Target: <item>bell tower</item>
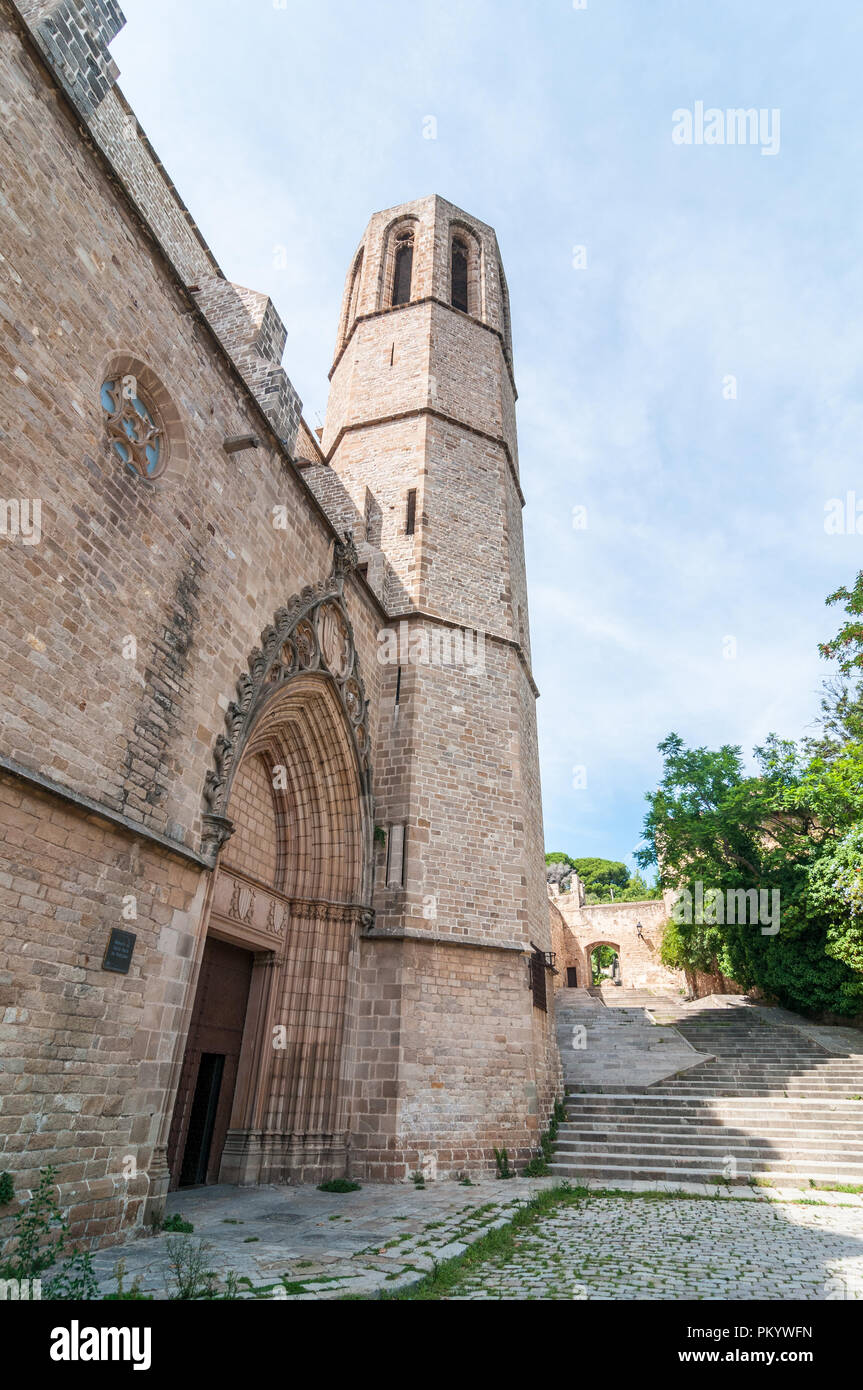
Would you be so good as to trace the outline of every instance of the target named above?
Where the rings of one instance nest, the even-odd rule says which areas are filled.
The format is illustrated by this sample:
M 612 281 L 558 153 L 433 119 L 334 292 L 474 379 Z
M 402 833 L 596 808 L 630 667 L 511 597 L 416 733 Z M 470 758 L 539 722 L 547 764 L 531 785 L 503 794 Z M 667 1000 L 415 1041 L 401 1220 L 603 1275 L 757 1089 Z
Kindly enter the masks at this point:
M 324 454 L 365 525 L 354 540 L 387 616 L 378 635 L 383 691 L 375 767 L 376 819 L 388 838 L 377 868 L 376 925 L 368 951 L 387 950 L 399 981 L 397 1108 L 385 1148 L 415 1164 L 427 1151 L 457 1172 L 461 1153 L 488 1167 L 494 1146 L 527 1156 L 544 1128 L 557 1086 L 557 1057 L 547 1003 L 552 995 L 549 967 L 537 959 L 551 947 L 545 878 L 534 686 L 531 673 L 508 292 L 494 230 L 436 195 L 373 215 L 349 267 L 342 304 L 323 439 Z
M 389 580 L 405 607 L 415 607 L 470 626 L 482 625 L 528 649 L 515 411 L 515 399 L 508 292 L 494 230 L 435 196 L 375 215 L 352 262 L 345 287 L 323 441 L 324 450 L 363 515 L 368 516 L 366 488 L 373 494 L 372 513 L 379 526 L 367 527 L 367 544 L 384 552 L 392 571 Z

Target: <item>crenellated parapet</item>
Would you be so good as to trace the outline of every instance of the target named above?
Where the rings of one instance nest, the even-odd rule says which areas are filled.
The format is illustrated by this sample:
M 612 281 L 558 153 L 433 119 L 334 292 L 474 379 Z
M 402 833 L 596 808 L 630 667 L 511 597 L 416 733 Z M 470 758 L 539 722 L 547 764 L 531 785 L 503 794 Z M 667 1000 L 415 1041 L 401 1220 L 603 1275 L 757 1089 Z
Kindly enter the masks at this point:
M 195 297 L 202 311 L 288 450 L 293 453 L 299 427 L 302 406 L 298 395 L 280 364 L 288 332 L 268 296 L 236 285 L 218 276 L 204 276 L 194 289 Z
M 119 71 L 109 52 L 109 45 L 126 22 L 117 0 L 19 0 L 18 7 L 52 65 L 61 83 L 83 114 L 88 115 L 93 112 L 116 81 Z

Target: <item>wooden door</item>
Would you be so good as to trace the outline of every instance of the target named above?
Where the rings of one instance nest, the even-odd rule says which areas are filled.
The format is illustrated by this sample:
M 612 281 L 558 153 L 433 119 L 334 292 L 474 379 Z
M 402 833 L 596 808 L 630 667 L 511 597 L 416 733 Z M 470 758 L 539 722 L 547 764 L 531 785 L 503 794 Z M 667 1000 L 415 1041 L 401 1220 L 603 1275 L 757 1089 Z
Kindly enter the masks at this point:
M 230 1120 L 249 994 L 253 960 L 252 953 L 209 936 L 205 945 L 169 1142 L 168 1155 L 172 1188 L 218 1181 L 222 1152 Z

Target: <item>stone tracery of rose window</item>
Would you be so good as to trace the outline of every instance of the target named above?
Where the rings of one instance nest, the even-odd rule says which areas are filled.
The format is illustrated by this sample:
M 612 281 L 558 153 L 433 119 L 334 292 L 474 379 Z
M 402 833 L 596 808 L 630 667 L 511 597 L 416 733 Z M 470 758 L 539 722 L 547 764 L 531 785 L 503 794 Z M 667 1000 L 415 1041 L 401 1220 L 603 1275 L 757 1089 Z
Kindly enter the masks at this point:
M 106 419 L 106 430 L 113 450 L 132 472 L 153 480 L 162 470 L 165 448 L 163 432 L 150 408 L 139 395 L 137 380 L 134 376 L 126 375 L 104 381 L 101 392 L 101 401 Z

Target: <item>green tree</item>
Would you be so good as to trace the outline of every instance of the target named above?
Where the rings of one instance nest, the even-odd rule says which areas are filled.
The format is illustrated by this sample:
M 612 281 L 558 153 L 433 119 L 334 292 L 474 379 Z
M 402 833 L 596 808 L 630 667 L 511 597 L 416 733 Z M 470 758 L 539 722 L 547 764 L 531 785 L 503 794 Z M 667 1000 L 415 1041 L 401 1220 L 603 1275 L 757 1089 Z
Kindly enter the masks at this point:
M 608 978 L 603 972 L 608 971 L 613 964 L 617 954 L 613 947 L 606 945 L 600 945 L 592 952 L 590 961 L 592 981 L 593 986 L 601 984 L 603 978 Z
M 850 949 L 843 954 L 827 951 L 838 931 L 835 917 L 810 889 L 810 876 L 821 859 L 832 852 L 863 811 L 863 781 L 855 783 L 856 770 L 863 774 L 862 749 L 852 745 L 833 762 L 817 760 L 808 764 L 796 744 L 772 736 L 754 752 L 759 775 L 747 776 L 739 747 L 727 745 L 717 750 L 687 748 L 679 736 L 671 733 L 659 746 L 665 762 L 659 789 L 649 795 L 644 830 L 646 846 L 637 856 L 641 865 L 656 864 L 663 887 L 689 889 L 695 899 L 695 884 L 701 882 L 705 894 L 716 889 L 727 904 L 729 892 L 779 892 L 779 929 L 775 934 L 761 922 L 712 920 L 706 912 L 700 920 L 675 921 L 666 934 L 662 955 L 666 963 L 706 970 L 716 967 L 746 988 L 756 986 L 794 1009 L 852 1014 L 863 1008 L 863 979 L 849 965 Z
M 859 571 L 852 589 L 841 587 L 828 597 L 827 605 L 844 604 L 847 619 L 833 640 L 818 645 L 823 658 L 837 661 L 840 673 L 824 681 L 819 719 L 820 737 L 806 739 L 806 748 L 812 757 L 819 756 L 828 761 L 839 754 L 849 743 L 863 743 L 863 622 L 863 571 Z
M 630 872 L 624 863 L 595 857 L 577 858 L 572 861 L 579 876 L 584 885 L 587 894 L 604 895 L 604 900 L 610 900 L 609 888 L 624 889 L 630 881 Z
M 590 904 L 614 901 L 637 901 L 661 897 L 661 887 L 650 887 L 639 874 L 632 875 L 624 863 L 596 857 L 579 858 L 560 852 L 550 852 L 546 854 L 546 865 L 563 864 L 575 870 L 585 888 L 585 901 Z
M 808 878 L 807 907 L 812 914 L 823 917 L 827 924 L 827 954 L 844 963 L 863 979 L 863 823 L 859 823 L 812 866 Z M 856 991 L 851 990 L 851 998 L 856 1000 Z

